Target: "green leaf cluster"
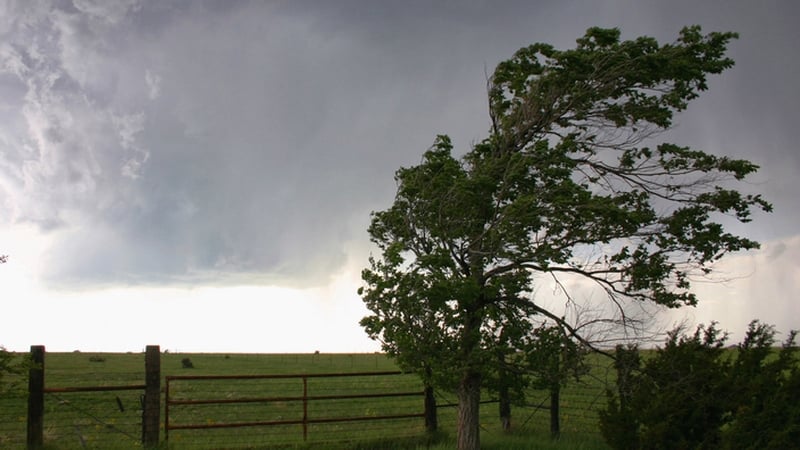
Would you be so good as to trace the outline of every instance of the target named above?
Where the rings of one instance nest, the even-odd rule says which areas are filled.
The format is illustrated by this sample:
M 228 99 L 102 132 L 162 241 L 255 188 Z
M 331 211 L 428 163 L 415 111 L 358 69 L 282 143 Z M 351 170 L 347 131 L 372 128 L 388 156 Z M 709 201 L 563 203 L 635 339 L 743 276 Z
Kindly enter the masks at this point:
M 30 367 L 30 362 L 27 358 L 16 355 L 0 346 L 0 394 L 7 395 L 11 394 L 20 395 L 24 393 L 22 384 L 25 380 L 24 376 L 26 372 Z

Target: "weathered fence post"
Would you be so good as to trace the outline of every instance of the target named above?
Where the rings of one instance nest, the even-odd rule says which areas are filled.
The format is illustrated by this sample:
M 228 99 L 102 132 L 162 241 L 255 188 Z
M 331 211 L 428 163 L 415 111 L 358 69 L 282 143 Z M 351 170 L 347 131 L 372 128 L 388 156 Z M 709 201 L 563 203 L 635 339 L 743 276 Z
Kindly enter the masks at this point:
M 43 425 L 44 403 L 44 372 L 45 346 L 30 346 L 31 366 L 29 370 L 28 405 L 27 428 L 27 445 L 28 449 L 38 449 L 43 447 Z
M 305 441 L 307 440 L 308 426 L 308 381 L 306 376 L 302 376 L 303 388 L 303 414 L 302 418 L 303 432 L 303 440 Z
M 427 432 L 435 432 L 438 428 L 437 408 L 434 393 L 434 389 L 430 386 L 426 386 L 424 391 L 425 395 L 424 407 L 425 421 L 425 427 Z
M 160 347 L 156 345 L 150 345 L 146 347 L 145 360 L 145 390 L 142 417 L 142 443 L 145 448 L 156 448 L 159 444 L 160 412 L 160 382 L 161 378 L 160 369 Z

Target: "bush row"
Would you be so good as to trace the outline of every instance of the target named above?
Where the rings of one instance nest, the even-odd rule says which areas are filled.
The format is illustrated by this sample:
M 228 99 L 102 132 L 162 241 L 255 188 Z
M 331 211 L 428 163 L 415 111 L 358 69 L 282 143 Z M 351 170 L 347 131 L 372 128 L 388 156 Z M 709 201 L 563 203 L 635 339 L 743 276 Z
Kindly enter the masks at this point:
M 685 335 L 680 328 L 670 333 L 664 346 L 649 355 L 634 347 L 617 347 L 615 365 L 617 376 L 615 389 L 608 391 L 608 407 L 601 412 L 601 432 L 610 446 L 616 449 L 777 449 L 796 448 L 800 439 L 800 375 L 795 342 L 796 332 L 791 332 L 780 350 L 774 350 L 775 332 L 773 327 L 755 321 L 750 324 L 744 340 L 732 352 L 725 348 L 728 335 L 717 328 L 716 324 L 698 327 L 693 334 Z

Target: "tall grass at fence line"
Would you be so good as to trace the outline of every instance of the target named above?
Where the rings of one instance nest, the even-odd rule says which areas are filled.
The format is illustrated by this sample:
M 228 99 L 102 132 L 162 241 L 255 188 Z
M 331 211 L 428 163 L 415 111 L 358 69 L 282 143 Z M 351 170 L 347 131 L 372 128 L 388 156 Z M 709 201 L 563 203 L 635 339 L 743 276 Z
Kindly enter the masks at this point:
M 546 391 L 528 392 L 528 405 L 512 407 L 514 431 L 509 434 L 501 431 L 496 404 L 488 403 L 481 406 L 482 441 L 485 448 L 605 448 L 597 428 L 597 410 L 605 405 L 604 391 L 606 380 L 613 382 L 613 373 L 608 372 L 608 363 L 599 357 L 591 362 L 594 371 L 579 383 L 571 382 L 562 392 L 562 438 L 554 443 L 549 436 L 549 412 L 536 406 L 548 406 Z M 137 448 L 140 434 L 139 391 L 45 395 L 45 441 L 60 448 Z M 394 362 L 381 354 L 201 354 L 161 353 L 161 375 L 240 375 L 357 372 L 398 370 Z M 142 384 L 144 376 L 144 353 L 47 353 L 45 363 L 45 387 Z M 292 448 L 393 448 L 388 442 L 395 446 L 404 441 L 410 448 L 431 446 L 424 433 L 423 419 L 419 418 L 396 422 L 317 425 L 309 428 L 309 444 L 303 444 L 301 428 L 297 427 L 289 431 L 294 440 L 284 440 Z M 24 448 L 27 404 L 24 397 L 0 399 L 0 448 Z M 258 441 L 251 441 L 249 435 L 271 433 L 278 430 L 241 428 L 221 433 L 215 439 L 217 447 L 257 448 Z M 441 407 L 439 414 L 441 448 L 453 448 L 456 425 L 456 407 Z M 191 430 L 170 433 L 171 448 L 195 448 L 190 443 L 203 435 Z M 226 411 L 220 420 L 238 420 L 259 415 L 257 409 L 250 411 L 243 407 Z M 353 408 L 361 413 L 374 405 L 356 401 L 330 407 Z M 368 382 L 361 380 L 353 385 L 328 386 L 334 390 L 351 391 Z M 439 391 L 437 401 L 441 404 L 455 402 L 455 395 Z M 217 387 L 210 390 L 213 395 L 239 395 Z M 272 404 L 270 414 L 281 415 L 281 406 Z M 191 360 L 193 368 L 184 368 L 182 362 L 186 357 Z M 297 388 L 293 386 L 277 386 L 277 390 Z M 386 403 L 386 409 L 402 406 Z M 293 406 L 283 405 L 285 412 Z M 255 394 L 256 387 L 247 387 Z M 125 411 L 120 411 L 120 400 Z M 330 445 L 323 441 L 330 438 Z M 195 420 L 187 415 L 184 419 Z

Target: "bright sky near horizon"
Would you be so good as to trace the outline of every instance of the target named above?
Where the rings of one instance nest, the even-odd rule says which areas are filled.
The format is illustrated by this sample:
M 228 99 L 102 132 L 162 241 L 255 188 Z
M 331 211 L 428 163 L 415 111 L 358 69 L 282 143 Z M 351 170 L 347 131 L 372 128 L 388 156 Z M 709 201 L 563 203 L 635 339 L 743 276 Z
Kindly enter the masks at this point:
M 684 25 L 699 24 L 706 31 L 738 31 L 741 37 L 729 46 L 735 67 L 709 80 L 709 89 L 679 117 L 669 139 L 716 154 L 749 159 L 762 167 L 744 188 L 762 194 L 776 206 L 773 214 L 758 214 L 752 224 L 734 224 L 731 230 L 763 242 L 762 250 L 730 256 L 718 266 L 725 283 L 697 284 L 700 307 L 664 313 L 664 323 L 718 321 L 738 340 L 750 319 L 759 318 L 784 332 L 800 326 L 800 235 L 799 227 L 800 157 L 795 131 L 800 121 L 800 64 L 795 47 L 800 40 L 800 3 L 787 1 L 503 1 L 309 1 L 0 0 L 0 253 L 10 257 L 0 268 L 0 345 L 15 351 L 42 343 L 52 351 L 137 351 L 152 343 L 176 352 L 370 352 L 380 349 L 357 324 L 367 312 L 356 292 L 371 249 L 366 231 L 370 211 L 387 208 L 395 195 L 394 170 L 418 162 L 437 134 L 449 134 L 460 151 L 486 136 L 489 127 L 485 89 L 487 72 L 522 46 L 541 41 L 566 49 L 591 26 L 620 27 L 625 39 L 647 34 L 669 43 Z

